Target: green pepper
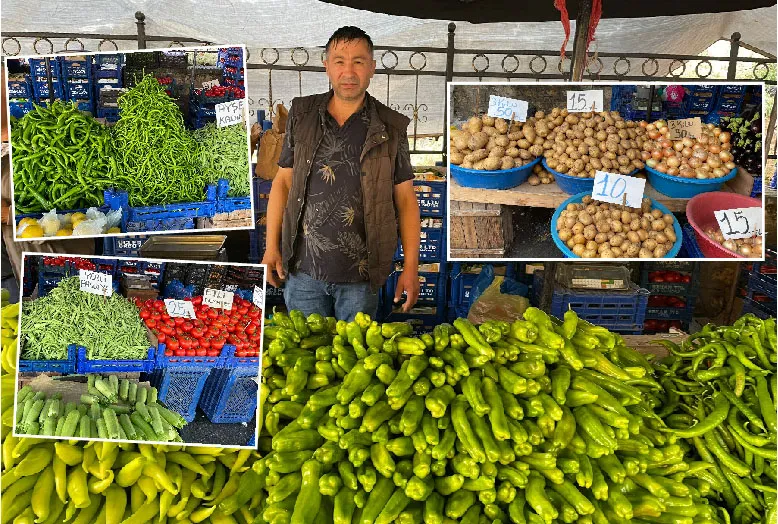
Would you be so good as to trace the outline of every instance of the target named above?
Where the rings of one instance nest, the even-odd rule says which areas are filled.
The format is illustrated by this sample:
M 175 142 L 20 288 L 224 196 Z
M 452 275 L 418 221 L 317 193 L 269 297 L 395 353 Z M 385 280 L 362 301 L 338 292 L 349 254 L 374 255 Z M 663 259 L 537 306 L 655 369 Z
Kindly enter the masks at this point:
M 494 358 L 494 351 L 474 325 L 467 320 L 462 318 L 459 318 L 454 321 L 454 326 L 460 333 L 468 345 L 476 349 L 480 353 L 490 358 Z
M 449 346 L 450 339 L 450 335 L 454 328 L 449 324 L 444 323 L 436 326 L 433 329 L 434 347 L 437 352 L 442 351 Z
M 385 323 L 381 325 L 381 329 L 383 337 L 389 339 L 395 336 L 408 336 L 412 335 L 413 331 L 413 327 L 409 323 L 405 322 L 391 322 L 389 323 Z
M 368 347 L 375 348 L 383 348 L 384 343 L 384 339 L 382 335 L 380 325 L 376 322 L 372 322 L 367 330 L 365 339 Z
M 510 336 L 524 343 L 534 343 L 538 336 L 538 331 L 536 327 L 533 323 L 521 320 L 515 320 L 510 327 Z

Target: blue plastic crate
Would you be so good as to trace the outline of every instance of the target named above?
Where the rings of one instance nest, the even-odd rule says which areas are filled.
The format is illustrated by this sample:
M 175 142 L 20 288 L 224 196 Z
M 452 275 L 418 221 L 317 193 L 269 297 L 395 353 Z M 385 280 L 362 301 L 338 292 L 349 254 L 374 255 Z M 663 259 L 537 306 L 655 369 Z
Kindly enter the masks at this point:
M 140 255 L 140 249 L 143 244 L 148 238 L 148 236 L 138 236 L 134 237 L 103 237 L 103 254 L 105 255 L 121 257 L 136 257 Z
M 255 228 L 249 231 L 249 261 L 252 263 L 259 263 L 264 252 L 266 228 L 263 226 L 256 226 Z
M 652 294 L 682 296 L 687 297 L 697 296 L 699 289 L 699 269 L 696 263 L 689 263 L 692 264 L 691 268 L 678 270 L 662 265 L 654 265 L 644 264 L 641 274 L 640 286 L 648 291 Z M 661 282 L 649 282 L 649 273 L 656 271 L 666 271 L 669 270 L 677 271 L 687 273 L 691 273 L 691 282 L 687 283 Z
M 749 86 L 744 84 L 739 85 L 724 85 L 720 86 L 720 95 L 740 95 L 745 94 L 746 90 Z
M 200 119 L 211 118 L 215 119 L 216 115 L 216 111 L 215 107 L 210 107 L 197 104 L 190 104 L 190 115 Z
M 123 54 L 119 53 L 111 54 L 107 53 L 105 54 L 96 54 L 94 57 L 94 61 L 95 65 L 100 67 L 101 69 L 106 68 L 113 68 L 120 69 L 123 64 L 124 58 Z
M 61 57 L 63 74 L 68 78 L 90 78 L 91 76 L 92 63 L 93 57 L 88 55 L 81 59 L 77 59 L 74 57 Z
M 285 303 L 284 299 L 283 288 L 277 288 L 273 286 L 268 283 L 266 287 L 265 296 L 265 301 L 266 309 L 273 306 L 284 305 Z
M 756 301 L 749 297 L 744 297 L 743 299 L 744 305 L 741 314 L 751 313 L 762 319 L 766 319 L 771 317 L 775 317 L 776 305 L 776 301 L 766 302 Z
M 422 262 L 434 262 L 442 260 L 445 256 L 444 241 L 444 228 L 421 228 L 421 238 L 419 250 L 419 260 Z M 395 260 L 403 260 L 404 255 L 401 240 L 398 243 L 398 247 L 395 253 Z
M 683 234 L 682 239 L 682 247 L 678 255 L 679 258 L 705 258 L 704 254 L 701 251 L 697 242 L 695 232 L 691 225 L 687 224 L 682 227 Z M 669 266 L 668 269 L 672 269 Z
M 34 107 L 32 102 L 20 102 L 11 101 L 9 104 L 9 112 L 10 116 L 17 118 L 21 118 L 28 113 L 32 111 Z
M 212 217 L 215 212 L 216 187 L 208 184 L 205 188 L 205 200 L 201 202 L 191 202 L 139 207 L 130 207 L 128 201 L 128 195 L 126 191 L 109 189 L 104 191 L 104 200 L 111 210 L 122 209 L 122 229 L 127 232 L 149 230 L 189 229 L 194 227 L 193 219 L 199 217 Z M 178 227 L 167 227 L 170 219 L 188 219 L 192 222 L 191 227 L 187 224 L 172 224 Z M 130 223 L 136 223 L 130 229 Z
M 776 299 L 776 274 L 763 274 L 757 271 L 748 271 L 747 290 L 753 293 L 764 295 L 772 299 Z
M 47 70 L 44 58 L 39 59 L 31 58 L 28 60 L 30 67 L 30 72 L 32 76 L 47 76 Z M 57 57 L 49 58 L 52 77 L 59 77 L 61 74 L 61 65 Z
M 18 364 L 18 372 L 24 373 L 29 372 L 41 373 L 42 372 L 54 372 L 64 374 L 76 374 L 76 355 L 75 346 L 69 346 L 67 349 L 67 360 L 25 360 L 20 358 Z
M 178 413 L 188 422 L 194 420 L 198 403 L 202 392 L 211 369 L 207 368 L 172 368 L 156 369 L 149 377 L 150 384 L 158 389 L 158 401 L 162 402 L 167 408 Z
M 98 107 L 96 115 L 97 118 L 103 118 L 110 122 L 115 122 L 119 120 L 120 114 L 120 109 L 112 107 Z
M 227 66 L 239 68 L 239 69 L 243 67 L 242 53 L 230 53 L 225 59 L 222 66 Z
M 479 274 L 475 273 L 461 273 L 451 276 L 451 293 L 450 306 L 457 308 L 464 307 L 465 311 L 469 310 L 472 301 L 471 296 L 472 287 Z
M 690 321 L 693 316 L 695 301 L 693 296 L 687 302 L 686 307 L 681 308 L 667 307 L 647 307 L 645 317 L 647 319 L 670 320 L 675 320 Z
M 255 177 L 252 179 L 255 202 L 256 202 L 255 213 L 266 213 L 273 181 L 271 180 L 266 180 Z M 255 173 L 255 164 L 252 164 L 252 173 Z
M 91 100 L 93 96 L 93 85 L 91 81 L 87 82 L 71 81 L 66 82 L 67 96 L 69 100 Z
M 173 218 L 169 219 L 156 219 L 141 221 L 126 222 L 125 231 L 128 232 L 165 231 L 171 231 L 191 229 L 195 229 L 195 222 L 193 218 Z
M 649 291 L 633 285 L 632 289 L 625 291 L 592 291 L 574 290 L 558 286 L 554 288 L 551 304 L 551 314 L 561 319 L 566 311 L 571 308 L 583 319 L 597 325 L 605 326 L 614 331 L 631 331 L 641 330 L 645 318 Z
M 9 99 L 21 98 L 22 99 L 32 99 L 32 92 L 31 83 L 28 76 L 21 80 L 9 80 L 7 86 L 7 95 Z
M 446 292 L 446 273 L 445 270 L 438 273 L 420 271 L 419 274 L 420 287 L 417 304 L 421 306 L 425 306 L 436 305 L 440 299 L 444 299 Z M 387 297 L 394 297 L 395 292 L 398 280 L 402 272 L 400 271 L 394 271 L 389 276 L 386 282 L 386 291 Z
M 433 181 L 414 181 L 414 187 L 420 210 L 421 217 L 444 217 L 446 208 L 446 181 L 437 182 Z
M 229 71 L 225 69 L 223 74 L 225 78 L 230 78 L 236 80 L 243 80 L 244 78 L 244 71 L 241 71 L 242 67 L 240 68 L 239 68 L 235 71 Z
M 247 210 L 252 208 L 250 196 L 228 197 L 229 187 L 229 181 L 226 179 L 219 179 L 217 182 L 217 186 L 216 213 L 228 213 L 239 210 Z
M 32 82 L 34 95 L 36 101 L 43 102 L 47 101 L 49 98 L 49 91 L 48 84 L 44 76 L 41 81 L 34 78 Z M 58 80 L 53 80 L 52 85 L 55 99 L 64 99 L 64 91 L 63 84 Z
M 108 360 L 96 359 L 92 360 L 87 358 L 85 347 L 81 346 L 71 345 L 76 351 L 77 358 L 76 363 L 76 373 L 105 373 L 128 372 L 141 372 L 150 373 L 154 371 L 155 358 L 154 355 L 154 348 L 150 348 L 148 351 L 147 359 L 131 360 L 127 359 L 121 360 Z
M 259 370 L 258 366 L 252 369 L 248 368 L 238 368 L 216 369 L 209 375 L 200 398 L 199 406 L 212 423 L 234 423 L 249 422 L 255 417 L 257 409 L 257 401 L 258 385 L 255 379 L 258 375 Z

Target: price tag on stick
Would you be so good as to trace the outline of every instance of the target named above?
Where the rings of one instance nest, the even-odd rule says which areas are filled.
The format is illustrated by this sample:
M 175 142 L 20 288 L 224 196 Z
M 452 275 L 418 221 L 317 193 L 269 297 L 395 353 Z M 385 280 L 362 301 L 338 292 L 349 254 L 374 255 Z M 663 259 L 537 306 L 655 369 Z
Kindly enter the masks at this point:
M 750 208 L 744 208 L 713 211 L 720 229 L 725 239 L 738 239 L 749 238 L 762 235 L 762 229 L 763 211 L 761 207 L 754 207 Z
M 672 120 L 667 120 L 668 127 L 670 134 L 670 140 L 680 140 L 684 138 L 696 138 L 700 136 L 702 132 L 702 126 L 701 119 L 698 117 L 684 119 Z
M 231 310 L 233 301 L 234 293 L 232 292 L 209 288 L 205 288 L 204 290 L 202 303 L 210 307 L 228 310 Z
M 165 299 L 164 301 L 168 315 L 171 317 L 180 317 L 192 319 L 196 319 L 197 318 L 191 301 L 171 299 Z
M 587 90 L 585 91 L 567 91 L 567 110 L 570 112 L 603 112 L 603 90 Z
M 81 269 L 79 272 L 80 290 L 86 292 L 107 297 L 111 296 L 113 292 L 112 275 L 99 272 Z
M 264 291 L 261 287 L 255 286 L 252 297 L 253 304 L 260 308 L 260 309 L 264 309 Z
M 487 114 L 492 117 L 524 122 L 527 118 L 528 104 L 526 101 L 493 95 L 490 95 L 488 111 Z
M 216 119 L 218 128 L 243 122 L 245 117 L 244 99 L 240 99 L 222 103 L 215 105 Z
M 646 181 L 645 179 L 618 174 L 596 171 L 595 176 L 592 197 L 597 200 L 637 208 L 641 208 Z

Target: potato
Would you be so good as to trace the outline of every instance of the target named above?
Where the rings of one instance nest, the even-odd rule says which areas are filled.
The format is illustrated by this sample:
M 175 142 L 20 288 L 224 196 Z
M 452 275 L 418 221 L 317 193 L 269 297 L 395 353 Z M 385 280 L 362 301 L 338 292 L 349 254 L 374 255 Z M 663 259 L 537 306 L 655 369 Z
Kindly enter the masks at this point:
M 603 249 L 599 252 L 600 258 L 607 259 L 616 258 L 616 256 L 610 246 L 606 244 L 602 245 Z
M 558 235 L 561 240 L 565 242 L 573 237 L 573 232 L 569 229 L 565 228 L 558 231 Z
M 497 146 L 500 146 L 506 148 L 510 145 L 510 141 L 506 135 L 502 134 L 494 137 L 494 141 Z
M 611 246 L 611 251 L 612 253 L 614 258 L 621 258 L 623 255 L 621 248 L 617 246 L 615 247 Z
M 578 221 L 584 225 L 587 226 L 591 224 L 593 224 L 593 219 L 592 217 L 586 210 L 582 211 L 578 214 Z
M 465 159 L 460 165 L 461 167 L 469 169 L 473 169 L 474 167 L 473 161 Z
M 666 224 L 664 220 L 654 220 L 651 225 L 651 229 L 655 231 L 662 231 L 666 228 Z
M 572 238 L 566 241 L 567 248 L 573 249 L 576 245 Z
M 468 160 L 472 162 L 476 162 L 485 159 L 488 155 L 486 149 L 479 149 L 474 151 L 468 155 L 466 155 L 465 160 Z
M 630 228 L 634 233 L 634 231 L 638 231 L 641 227 L 640 220 L 636 218 L 634 218 L 630 223 Z
M 581 255 L 582 258 L 595 258 L 598 256 L 597 255 L 596 251 L 588 249 L 585 249 Z
M 539 175 L 533 174 L 529 176 L 528 181 L 531 186 L 535 186 L 539 185 L 541 182 Z
M 639 242 L 640 244 L 640 238 L 637 232 L 635 231 L 629 231 L 627 234 L 627 238 L 628 238 L 630 242 L 638 244 Z
M 462 132 L 453 138 L 453 141 L 456 148 L 460 150 L 468 149 L 471 134 L 467 132 Z
M 597 234 L 596 226 L 593 225 L 595 224 L 589 224 L 584 228 L 584 232 L 583 233 L 585 237 L 588 240 L 593 240 Z
M 460 165 L 464 161 L 465 155 L 457 151 L 458 152 L 452 152 L 450 156 L 451 163 L 456 165 Z
M 675 222 L 675 217 L 671 214 L 664 214 L 662 217 L 666 224 L 671 225 Z
M 537 134 L 533 126 L 527 123 L 522 127 L 522 132 L 526 140 L 528 140 L 532 144 L 537 136 Z
M 482 118 L 475 116 L 469 119 L 466 125 L 469 132 L 474 134 L 480 132 L 483 126 Z M 472 149 L 478 149 L 477 147 Z
M 655 258 L 662 258 L 666 255 L 668 251 L 665 247 L 661 246 L 656 247 L 653 254 Z
M 474 162 L 473 167 L 473 169 L 480 170 L 484 170 L 485 168 L 485 160 L 479 160 L 476 162 Z
M 535 123 L 535 131 L 537 135 L 544 138 L 547 137 L 550 132 L 550 130 L 547 124 L 544 120 L 541 120 Z
M 652 258 L 653 254 L 653 251 L 648 249 L 644 247 L 643 247 L 639 249 L 638 257 L 641 258 Z
M 643 229 L 639 229 L 637 232 L 640 240 L 641 242 L 646 240 L 648 237 L 648 233 Z
M 530 154 L 535 157 L 539 157 L 543 155 L 544 151 L 543 147 L 540 145 L 535 144 L 537 145 L 534 145 L 530 146 L 529 151 Z
M 596 252 L 598 247 L 598 244 L 592 240 L 589 240 L 585 245 L 586 250 L 591 250 Z
M 501 165 L 500 169 L 503 170 L 511 169 L 515 167 L 515 163 L 513 158 L 509 156 L 503 156 L 501 159 Z
M 581 244 L 576 244 L 572 249 L 573 253 L 577 256 L 582 257 L 585 250 L 584 246 Z
M 488 150 L 488 156 L 491 157 L 500 158 L 504 156 L 505 156 L 505 148 L 499 146 L 495 146 Z
M 509 140 L 514 141 L 518 141 L 524 138 L 523 133 L 520 131 L 513 131 L 509 132 L 507 136 L 508 136 Z
M 608 235 L 605 233 L 598 233 L 595 237 L 594 239 L 598 244 L 602 244 L 608 241 Z
M 595 222 L 596 226 L 598 232 L 603 233 L 607 233 L 612 230 L 611 229 L 610 224 L 607 220 L 602 219 L 600 220 Z
M 658 245 L 656 240 L 654 239 L 648 239 L 643 242 L 642 247 L 652 252 L 657 246 Z
M 481 132 L 486 133 L 489 137 L 495 136 L 499 134 L 497 130 L 492 126 L 483 126 L 481 130 Z
M 661 218 L 663 218 L 664 215 L 662 211 L 658 209 L 653 209 L 651 212 L 653 219 L 657 220 Z
M 675 243 L 677 239 L 677 237 L 675 231 L 673 227 L 668 227 L 663 230 L 664 235 L 665 235 L 669 242 Z
M 483 114 L 481 118 L 484 127 L 485 126 L 495 126 L 495 118 L 487 114 Z
M 640 246 L 638 244 L 634 243 L 630 243 L 626 251 L 626 254 L 628 258 L 634 258 L 638 256 L 640 250 Z
M 506 149 L 505 154 L 515 159 L 515 158 L 519 157 L 519 149 L 515 147 L 510 147 Z
M 612 237 L 609 242 L 611 246 L 619 246 L 625 241 L 625 237 L 621 234 L 617 234 Z
M 629 213 L 629 212 L 625 210 L 621 212 L 621 216 L 620 216 L 622 223 L 627 225 L 631 223 L 632 219 L 631 213 Z
M 659 245 L 664 244 L 669 241 L 668 240 L 667 236 L 662 232 L 658 232 L 655 238 L 655 240 Z
M 468 144 L 468 148 L 475 151 L 484 147 L 488 143 L 489 137 L 486 133 L 482 132 L 474 132 L 470 137 Z
M 616 219 L 612 220 L 610 225 L 612 230 L 613 231 L 618 233 L 622 231 L 624 227 L 623 224 L 620 219 Z
M 587 240 L 583 234 L 582 233 L 578 233 L 573 235 L 573 241 L 577 244 L 581 244 L 581 245 L 585 244 Z
M 505 120 L 501 118 L 497 118 L 494 122 L 494 126 L 498 133 L 502 134 L 506 134 L 508 131 L 508 124 Z
M 489 157 L 483 160 L 484 164 L 484 169 L 491 171 L 499 169 L 501 165 L 501 159 L 494 157 Z

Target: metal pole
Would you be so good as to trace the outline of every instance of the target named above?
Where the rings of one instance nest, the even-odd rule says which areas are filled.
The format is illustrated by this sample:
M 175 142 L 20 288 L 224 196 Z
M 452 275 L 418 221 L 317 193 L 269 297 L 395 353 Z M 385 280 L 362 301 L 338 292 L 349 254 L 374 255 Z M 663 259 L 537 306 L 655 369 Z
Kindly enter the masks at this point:
M 51 58 L 47 56 L 44 60 L 46 70 L 47 80 L 47 84 L 49 92 L 49 101 L 50 105 L 54 103 L 55 99 L 53 88 L 53 84 L 51 66 Z M 60 82 L 60 87 L 63 87 L 61 80 Z
M 571 69 L 571 81 L 582 81 L 586 67 L 586 44 L 592 7 L 592 0 L 580 0 L 573 45 Z
M 737 60 L 739 52 L 740 43 L 741 35 L 739 32 L 734 32 L 731 36 L 731 40 L 730 57 L 727 74 L 727 80 L 733 80 L 736 78 L 737 68 Z
M 775 135 L 776 121 L 776 113 L 777 109 L 776 107 L 778 104 L 778 96 L 776 96 L 773 105 L 769 118 L 769 121 L 765 136 L 764 151 L 765 156 L 769 154 L 773 145 L 773 139 Z M 763 171 L 766 166 L 763 165 Z
M 448 35 L 446 55 L 445 89 L 444 96 L 447 101 L 449 98 L 449 82 L 453 80 L 455 49 L 455 36 L 456 24 L 451 21 L 448 25 Z M 448 134 L 448 112 L 450 108 L 444 106 L 442 144 L 443 161 L 446 162 Z
M 145 19 L 145 14 L 138 10 L 135 14 L 137 30 L 138 49 L 146 49 Z

